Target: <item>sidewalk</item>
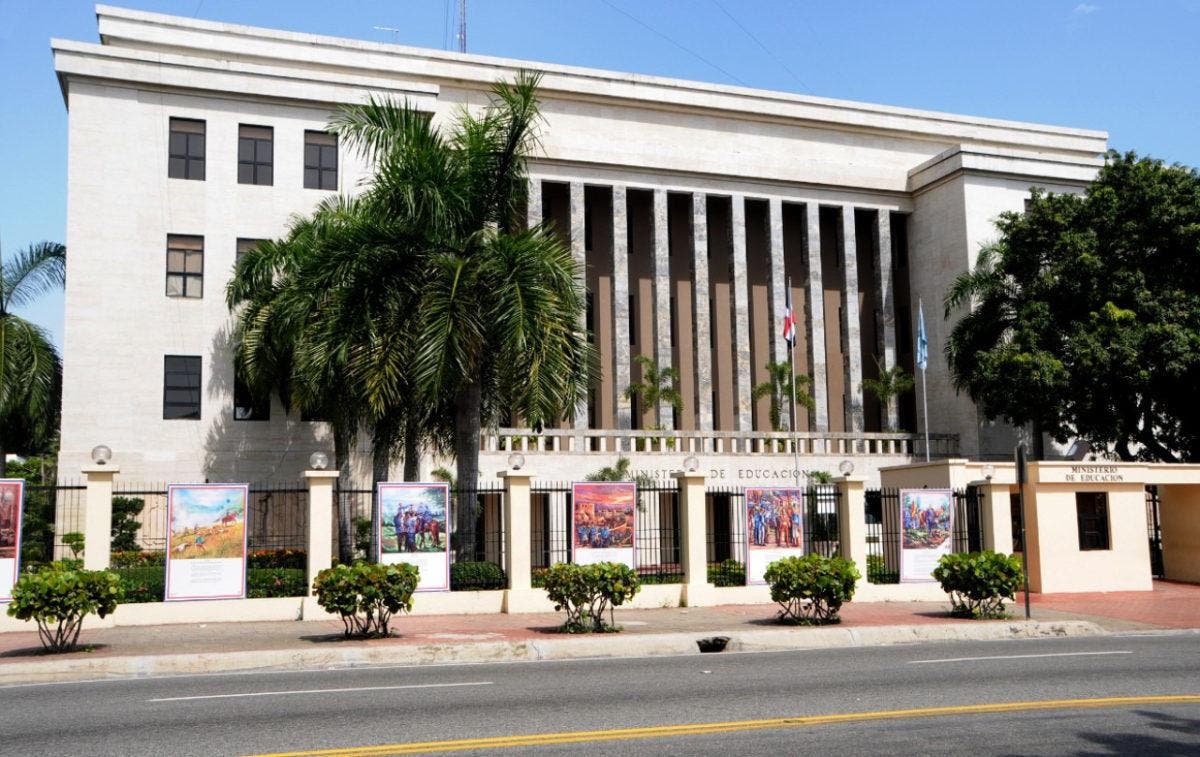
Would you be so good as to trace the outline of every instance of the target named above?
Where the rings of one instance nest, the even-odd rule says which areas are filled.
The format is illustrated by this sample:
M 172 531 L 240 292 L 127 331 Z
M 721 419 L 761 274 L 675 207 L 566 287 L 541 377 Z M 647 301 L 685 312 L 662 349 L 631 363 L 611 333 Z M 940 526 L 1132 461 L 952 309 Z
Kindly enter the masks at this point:
M 343 640 L 340 621 L 267 622 L 118 627 L 84 631 L 80 641 L 91 650 L 53 656 L 41 655 L 36 631 L 0 634 L 0 683 L 261 669 L 381 664 L 409 664 L 556 659 L 698 653 L 697 639 L 727 635 L 729 650 L 780 650 L 905 643 L 939 639 L 995 639 L 1040 636 L 1073 636 L 1147 630 L 1200 628 L 1200 586 L 1158 582 L 1154 591 L 1077 595 L 1034 595 L 1032 624 L 1024 621 L 1022 596 L 1010 609 L 1012 620 L 972 621 L 947 617 L 948 603 L 849 603 L 843 607 L 841 625 L 821 628 L 777 625 L 774 605 L 736 605 L 712 607 L 617 610 L 616 621 L 624 629 L 620 634 L 572 635 L 557 633 L 562 614 L 418 616 L 397 617 L 391 624 L 398 637 L 372 640 Z

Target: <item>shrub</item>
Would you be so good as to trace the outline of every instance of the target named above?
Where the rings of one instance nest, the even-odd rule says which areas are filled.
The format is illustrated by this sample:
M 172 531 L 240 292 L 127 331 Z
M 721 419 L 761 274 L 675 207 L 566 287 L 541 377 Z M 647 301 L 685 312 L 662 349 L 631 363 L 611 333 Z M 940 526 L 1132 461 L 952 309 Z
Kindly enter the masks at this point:
M 166 557 L 165 552 L 159 551 L 113 551 L 109 562 L 113 568 L 136 568 L 164 566 Z
M 64 545 L 71 549 L 73 558 L 78 559 L 84 551 L 85 545 L 85 538 L 83 533 L 79 532 L 69 532 L 62 535 L 62 540 Z
M 804 624 L 824 624 L 841 622 L 838 615 L 841 605 L 853 597 L 856 582 L 861 576 L 853 562 L 837 557 L 827 557 L 817 554 L 811 554 L 801 557 L 788 557 L 772 562 L 763 575 L 770 586 L 772 599 L 781 605 L 780 620 Z
M 867 556 L 867 578 L 870 583 L 879 584 L 893 584 L 899 582 L 899 575 L 897 571 L 889 569 L 883 556 L 878 554 L 871 554 Z
M 744 564 L 734 559 L 728 559 L 715 565 L 710 564 L 707 569 L 707 576 L 708 582 L 718 587 L 742 586 L 746 584 Z
M 389 621 L 394 614 L 401 611 L 411 611 L 412 597 L 419 580 L 419 569 L 415 566 L 403 563 L 385 565 L 359 562 L 352 565 L 338 565 L 321 571 L 313 582 L 318 604 L 328 612 L 338 614 L 344 623 L 346 636 L 389 636 Z
M 52 652 L 69 651 L 75 649 L 85 615 L 95 613 L 102 618 L 113 611 L 123 596 L 119 578 L 111 572 L 76 569 L 57 563 L 53 563 L 36 572 L 22 574 L 13 588 L 13 597 L 8 609 L 9 616 L 24 620 L 35 620 L 43 647 Z
M 248 569 L 298 569 L 303 571 L 307 569 L 307 556 L 305 550 L 287 549 L 262 549 L 250 551 L 248 555 Z
M 498 565 L 492 562 L 481 561 L 477 562 L 466 561 L 450 564 L 450 587 L 452 591 L 504 589 L 508 583 L 504 570 Z
M 119 551 L 136 551 L 140 550 L 136 537 L 142 523 L 137 519 L 144 509 L 144 499 L 119 496 L 114 496 L 111 501 L 112 505 L 111 518 L 111 549 Z
M 570 633 L 612 631 L 620 630 L 612 623 L 612 610 L 634 596 L 640 588 L 640 581 L 635 571 L 624 564 L 604 562 L 587 565 L 559 563 L 549 568 L 544 577 L 544 585 L 550 600 L 554 602 L 556 611 L 566 611 L 567 619 L 561 629 Z M 605 609 L 609 614 L 609 623 L 605 625 L 604 618 Z
M 165 569 L 161 566 L 144 566 L 136 567 L 118 568 L 112 571 L 120 580 L 123 590 L 123 603 L 134 603 L 159 602 L 163 601 L 165 589 Z
M 287 597 L 305 596 L 306 592 L 306 570 L 290 568 L 252 568 L 247 571 L 247 597 L 254 598 Z
M 1022 566 L 1019 558 L 990 551 L 943 555 L 932 575 L 950 595 L 953 614 L 965 617 L 980 618 L 1005 618 L 1003 599 L 1013 600 L 1022 579 Z

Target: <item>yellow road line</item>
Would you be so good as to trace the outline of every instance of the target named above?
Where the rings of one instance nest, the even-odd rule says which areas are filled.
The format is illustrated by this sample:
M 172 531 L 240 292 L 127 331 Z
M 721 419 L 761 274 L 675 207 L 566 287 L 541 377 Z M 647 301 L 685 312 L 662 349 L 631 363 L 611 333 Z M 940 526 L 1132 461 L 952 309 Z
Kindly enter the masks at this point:
M 586 742 L 612 741 L 728 733 L 756 730 L 791 728 L 864 721 L 1060 709 L 1101 708 L 1156 704 L 1200 704 L 1200 694 L 1066 699 L 997 703 L 821 715 L 590 731 L 564 732 L 393 744 L 373 746 L 264 754 L 254 757 L 361 757 L 556 745 Z

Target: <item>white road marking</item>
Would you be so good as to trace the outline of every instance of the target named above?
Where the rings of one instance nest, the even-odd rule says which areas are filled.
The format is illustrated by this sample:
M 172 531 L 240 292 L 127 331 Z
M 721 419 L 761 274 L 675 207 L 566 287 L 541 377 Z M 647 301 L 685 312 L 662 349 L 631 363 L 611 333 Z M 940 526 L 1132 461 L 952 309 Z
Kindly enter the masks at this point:
M 908 664 L 923 664 L 991 660 L 1001 660 L 1058 657 L 1095 656 L 1133 654 L 1130 650 L 1119 650 L 1115 651 L 1078 652 L 1056 653 L 1029 654 L 994 656 L 985 656 L 916 660 L 908 661 Z
M 354 692 L 396 690 L 440 688 L 493 685 L 491 681 L 383 686 L 337 688 L 327 689 L 289 690 L 188 696 L 150 699 L 146 702 L 167 702 L 254 697 L 341 693 Z

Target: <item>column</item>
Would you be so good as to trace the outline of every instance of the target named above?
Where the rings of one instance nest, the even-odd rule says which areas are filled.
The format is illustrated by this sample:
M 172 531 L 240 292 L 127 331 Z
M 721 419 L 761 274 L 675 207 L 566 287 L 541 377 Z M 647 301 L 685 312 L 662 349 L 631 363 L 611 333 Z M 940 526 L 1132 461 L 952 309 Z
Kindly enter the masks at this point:
M 857 249 L 855 225 L 855 215 L 853 206 L 847 205 L 841 208 L 841 248 L 844 276 L 842 316 L 842 346 L 847 365 L 845 381 L 845 406 L 848 410 L 846 431 L 859 434 L 863 430 L 862 369 L 860 322 L 857 275 Z
M 632 403 L 624 394 L 631 381 L 630 313 L 629 302 L 627 193 L 625 186 L 614 186 L 612 190 L 613 269 L 614 313 L 614 345 L 616 426 L 620 429 L 629 429 L 632 425 Z
M 104 570 L 109 568 L 111 560 L 112 506 L 113 477 L 119 471 L 119 467 L 107 464 L 84 466 L 82 471 L 86 478 L 83 567 L 88 570 Z
M 679 490 L 680 504 L 680 534 L 682 541 L 680 553 L 684 575 L 683 602 L 690 607 L 714 604 L 712 588 L 707 580 L 707 550 L 705 476 L 702 471 L 674 472 Z
M 653 234 L 654 278 L 656 359 L 658 368 L 662 370 L 672 367 L 670 300 L 671 296 L 669 236 L 667 194 L 666 190 L 655 190 L 653 196 Z M 665 429 L 674 429 L 674 408 L 668 403 L 660 403 L 658 410 L 660 426 Z
M 534 474 L 527 470 L 507 470 L 498 473 L 505 485 L 504 516 L 505 571 L 508 579 L 508 588 L 505 593 L 504 613 L 544 611 L 548 601 L 544 592 L 531 587 L 531 484 Z
M 782 313 L 787 304 L 786 291 L 786 279 L 783 237 L 782 202 L 779 198 L 769 198 L 768 232 L 770 249 L 770 303 L 771 317 L 770 328 L 773 362 L 790 362 L 787 344 L 782 335 Z M 790 416 L 784 412 L 784 428 L 790 428 Z
M 698 399 L 697 403 L 698 431 L 712 431 L 714 426 L 711 331 L 709 278 L 708 263 L 708 241 L 706 195 L 702 193 L 693 193 L 693 294 L 694 328 L 696 348 L 695 363 L 695 374 Z
M 855 563 L 865 583 L 867 572 L 867 547 L 865 521 L 865 477 L 844 476 L 836 480 L 839 490 L 838 513 L 840 556 Z
M 571 182 L 569 186 L 570 232 L 570 240 L 572 256 L 577 266 L 577 284 L 586 293 L 586 208 L 584 186 L 582 182 Z M 574 419 L 574 451 L 584 451 L 584 433 L 589 428 L 588 403 L 586 397 L 577 406 Z M 581 331 L 586 326 L 586 314 L 581 313 L 580 318 Z M 598 308 L 598 304 L 593 300 L 594 313 Z
M 306 470 L 304 475 L 308 483 L 308 546 L 307 563 L 308 595 L 313 596 L 313 584 L 317 574 L 332 565 L 332 547 L 333 533 L 334 487 L 340 473 L 336 470 Z
M 731 349 L 735 351 L 735 398 L 736 430 L 743 431 L 752 431 L 751 370 L 750 346 L 751 342 L 745 220 L 745 196 L 735 194 L 732 198 L 732 212 L 731 221 L 733 244 L 733 289 L 734 317 Z
M 806 252 L 808 272 L 806 314 L 809 331 L 809 362 L 812 380 L 811 385 L 814 402 L 813 419 L 813 430 L 826 433 L 829 429 L 825 340 L 825 331 L 819 206 L 813 201 L 806 204 Z
M 880 208 L 877 212 L 874 228 L 874 255 L 876 290 L 875 296 L 878 318 L 878 327 L 877 331 L 878 351 L 881 356 L 880 367 L 884 370 L 892 370 L 896 365 L 896 339 L 890 210 Z M 884 411 L 885 430 L 895 430 L 898 426 L 898 398 L 892 397 Z
M 531 229 L 541 224 L 543 219 L 542 212 L 542 183 L 540 179 L 530 177 L 529 182 L 527 201 L 527 228 Z
M 980 484 L 979 489 L 982 499 L 980 504 L 983 535 L 983 548 L 1005 554 L 1012 554 L 1014 543 L 1011 512 L 1010 489 L 1009 484 L 994 484 L 989 481 Z

